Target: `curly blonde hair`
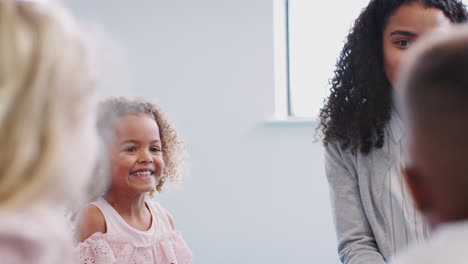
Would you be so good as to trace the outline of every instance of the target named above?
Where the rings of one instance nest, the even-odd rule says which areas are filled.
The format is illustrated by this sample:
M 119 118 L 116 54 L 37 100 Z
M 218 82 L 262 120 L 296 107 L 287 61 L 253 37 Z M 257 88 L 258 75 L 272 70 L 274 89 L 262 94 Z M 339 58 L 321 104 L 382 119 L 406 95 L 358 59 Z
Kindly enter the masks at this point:
M 99 103 L 98 110 L 98 130 L 105 147 L 109 145 L 113 136 L 113 126 L 118 119 L 126 115 L 141 114 L 145 114 L 151 116 L 155 121 L 159 128 L 160 136 L 162 147 L 163 158 L 165 165 L 160 179 L 155 187 L 156 191 L 161 192 L 163 186 L 166 181 L 173 183 L 180 183 L 185 169 L 185 161 L 187 157 L 185 146 L 173 124 L 164 111 L 157 105 L 142 98 L 130 99 L 123 97 L 111 97 Z M 149 195 L 154 196 L 154 189 Z
M 0 207 L 12 207 L 25 206 L 41 200 L 56 200 L 75 199 L 72 194 L 79 193 L 78 187 L 83 185 L 84 178 L 75 176 L 73 171 L 66 167 L 73 163 L 73 158 L 66 154 L 70 132 L 76 130 L 83 119 L 82 113 L 87 111 L 91 96 L 94 92 L 94 74 L 92 70 L 88 46 L 82 33 L 69 13 L 56 3 L 46 2 L 3 0 L 0 3 L 0 142 L 2 148 L 0 155 Z

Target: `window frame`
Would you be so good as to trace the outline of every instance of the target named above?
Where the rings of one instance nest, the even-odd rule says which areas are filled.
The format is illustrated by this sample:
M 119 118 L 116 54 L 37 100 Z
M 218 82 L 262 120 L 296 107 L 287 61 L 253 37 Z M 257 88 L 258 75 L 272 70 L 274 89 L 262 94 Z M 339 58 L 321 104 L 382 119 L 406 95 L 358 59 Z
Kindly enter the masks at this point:
M 292 110 L 290 76 L 290 43 L 289 20 L 289 0 L 273 0 L 273 12 L 274 44 L 274 72 L 275 110 L 273 117 L 268 119 L 267 122 L 272 124 L 281 123 L 311 124 L 315 125 L 319 117 L 303 117 L 295 116 Z

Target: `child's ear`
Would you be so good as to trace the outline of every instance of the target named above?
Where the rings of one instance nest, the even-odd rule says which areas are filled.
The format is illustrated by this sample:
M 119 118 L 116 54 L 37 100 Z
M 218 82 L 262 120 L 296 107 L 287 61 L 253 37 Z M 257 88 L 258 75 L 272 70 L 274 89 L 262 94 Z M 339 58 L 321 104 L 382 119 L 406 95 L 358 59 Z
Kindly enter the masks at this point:
M 426 183 L 417 170 L 411 167 L 403 167 L 402 170 L 402 174 L 406 182 L 415 204 L 415 206 L 420 212 L 425 213 L 429 213 L 431 205 L 430 196 L 430 190 L 427 189 Z

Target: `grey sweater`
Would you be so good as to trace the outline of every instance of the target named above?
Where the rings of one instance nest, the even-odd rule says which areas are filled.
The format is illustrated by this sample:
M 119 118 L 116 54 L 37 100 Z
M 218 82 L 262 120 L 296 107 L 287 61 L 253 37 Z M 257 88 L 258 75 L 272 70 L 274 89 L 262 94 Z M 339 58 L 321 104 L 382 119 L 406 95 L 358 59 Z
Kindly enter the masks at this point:
M 333 216 L 338 242 L 338 251 L 341 261 L 346 264 L 370 263 L 381 264 L 386 263 L 390 257 L 413 241 L 422 241 L 426 238 L 428 231 L 427 225 L 414 207 L 412 200 L 400 173 L 400 168 L 405 157 L 403 149 L 404 129 L 398 115 L 394 113 L 385 130 L 385 140 L 384 147 L 380 149 L 372 149 L 370 153 L 366 155 L 359 153 L 353 154 L 348 150 L 343 151 L 338 143 L 329 144 L 325 148 L 325 161 L 326 173 L 330 188 Z

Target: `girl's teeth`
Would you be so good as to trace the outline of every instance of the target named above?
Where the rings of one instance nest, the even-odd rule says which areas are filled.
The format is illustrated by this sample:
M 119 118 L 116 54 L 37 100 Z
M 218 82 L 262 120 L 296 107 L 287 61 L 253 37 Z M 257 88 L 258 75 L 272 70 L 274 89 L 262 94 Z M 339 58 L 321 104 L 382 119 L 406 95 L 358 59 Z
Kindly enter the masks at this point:
M 146 171 L 144 172 L 138 172 L 134 173 L 135 175 L 140 176 L 147 176 L 151 175 L 151 172 L 150 171 Z

